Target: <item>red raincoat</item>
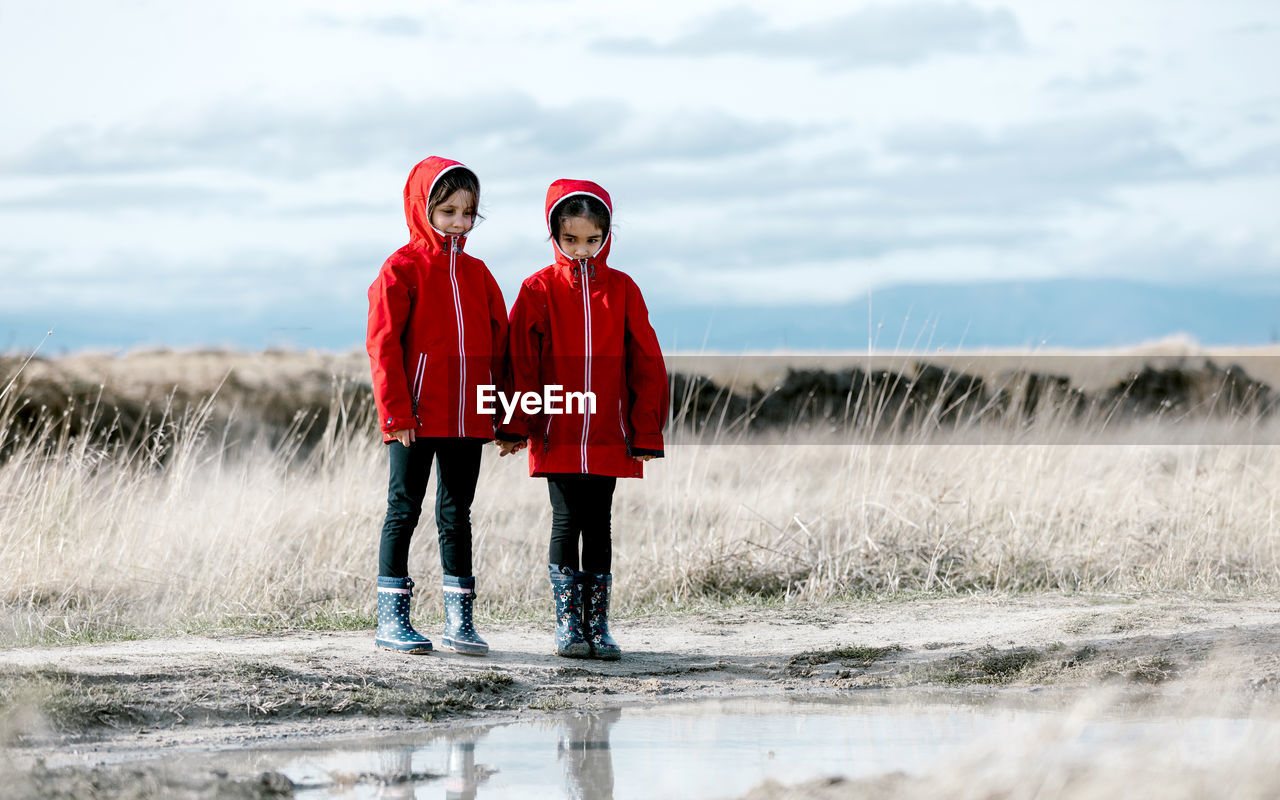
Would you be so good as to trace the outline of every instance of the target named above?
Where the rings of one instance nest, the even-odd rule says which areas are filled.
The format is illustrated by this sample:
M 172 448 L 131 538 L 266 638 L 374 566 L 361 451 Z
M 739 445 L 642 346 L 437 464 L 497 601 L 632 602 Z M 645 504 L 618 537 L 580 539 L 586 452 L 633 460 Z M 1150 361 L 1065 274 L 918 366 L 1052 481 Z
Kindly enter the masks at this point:
M 619 477 L 643 477 L 643 465 L 631 455 L 662 455 L 664 426 L 668 408 L 667 373 L 640 289 L 628 275 L 606 265 L 612 238 L 607 234 L 597 255 L 579 262 L 567 256 L 553 239 L 556 262 L 526 279 L 512 308 L 510 324 L 511 387 L 518 392 L 541 392 L 544 386 L 559 385 L 567 397 L 570 392 L 592 392 L 596 399 L 594 413 L 516 415 L 500 432 L 529 437 L 530 475 L 581 473 Z M 600 199 L 613 214 L 610 196 L 598 185 L 589 181 L 559 180 L 552 184 L 545 200 L 548 228 L 555 205 L 574 194 L 587 194 Z
M 434 184 L 445 171 L 462 166 L 459 162 L 432 156 L 412 168 L 404 189 L 404 208 L 411 241 L 388 258 L 369 289 L 367 348 L 371 361 L 374 396 L 385 441 L 391 441 L 390 431 L 414 428 L 418 437 L 494 437 L 495 417 L 477 412 L 477 386 L 485 384 L 504 386 L 508 315 L 500 288 L 483 262 L 462 252 L 466 237 L 443 234 L 429 223 L 427 204 Z

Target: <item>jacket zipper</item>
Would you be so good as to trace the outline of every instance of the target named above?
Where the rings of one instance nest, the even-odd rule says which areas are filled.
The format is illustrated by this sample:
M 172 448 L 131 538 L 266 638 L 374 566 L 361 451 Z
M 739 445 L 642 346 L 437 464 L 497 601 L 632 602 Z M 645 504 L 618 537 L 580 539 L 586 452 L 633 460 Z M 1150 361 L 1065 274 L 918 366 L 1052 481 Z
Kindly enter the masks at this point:
M 592 349 L 591 328 L 591 315 L 590 310 L 588 260 L 583 258 L 579 263 L 580 271 L 579 276 L 582 288 L 584 315 L 585 345 L 585 392 L 588 398 L 591 394 L 591 353 Z M 590 423 L 590 413 L 584 413 L 583 430 L 581 444 L 581 473 L 588 473 L 587 452 L 587 445 Z
M 629 450 L 630 448 L 630 443 L 624 420 L 622 398 L 619 396 L 618 405 L 618 416 L 620 429 L 623 439 Z
M 456 266 L 457 236 L 449 236 L 449 271 L 458 330 L 458 341 L 460 362 L 458 432 L 459 437 L 465 436 L 464 432 L 466 384 L 465 332 L 459 288 L 456 273 Z
M 426 357 L 426 353 L 420 353 L 418 359 L 417 368 L 415 372 L 414 380 L 412 386 L 412 405 L 413 415 L 417 418 L 418 407 L 420 400 L 421 384 L 423 379 Z

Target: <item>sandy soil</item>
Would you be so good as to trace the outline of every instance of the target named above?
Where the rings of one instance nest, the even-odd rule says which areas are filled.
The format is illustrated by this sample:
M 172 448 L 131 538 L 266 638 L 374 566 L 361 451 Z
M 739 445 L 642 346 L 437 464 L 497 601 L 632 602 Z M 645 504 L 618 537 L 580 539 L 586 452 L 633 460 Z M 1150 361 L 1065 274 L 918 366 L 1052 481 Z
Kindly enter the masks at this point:
M 0 679 L 11 686 L 5 718 L 10 754 L 25 762 L 39 756 L 53 763 L 90 763 L 163 748 L 235 746 L 256 741 L 409 729 L 464 719 L 500 720 L 572 707 L 594 707 L 667 697 L 916 686 L 1085 687 L 1111 681 L 1175 692 L 1194 676 L 1209 677 L 1221 691 L 1251 701 L 1280 687 L 1280 600 L 1217 601 L 1179 597 L 1133 599 L 1038 595 L 1033 597 L 930 599 L 778 609 L 726 608 L 704 614 L 620 620 L 613 628 L 627 655 L 619 662 L 568 660 L 552 655 L 548 628 L 529 624 L 486 629 L 492 654 L 481 659 L 445 653 L 409 657 L 373 649 L 371 633 L 306 633 L 284 636 L 187 637 L 68 647 L 11 649 L 0 653 Z M 22 698 L 46 713 L 22 710 Z

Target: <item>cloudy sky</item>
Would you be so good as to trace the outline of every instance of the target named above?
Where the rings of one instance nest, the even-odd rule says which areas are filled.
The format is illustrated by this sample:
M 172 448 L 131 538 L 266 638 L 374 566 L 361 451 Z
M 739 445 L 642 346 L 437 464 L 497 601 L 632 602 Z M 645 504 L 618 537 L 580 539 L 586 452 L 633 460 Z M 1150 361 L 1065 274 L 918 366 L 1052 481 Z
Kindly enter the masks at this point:
M 0 350 L 26 346 L 54 327 L 64 347 L 139 343 L 360 346 L 367 287 L 384 258 L 407 239 L 399 196 L 409 167 L 428 154 L 448 155 L 471 165 L 482 179 L 484 220 L 468 246 L 489 264 L 511 302 L 521 279 L 551 260 L 541 209 L 547 183 L 559 177 L 589 177 L 611 189 L 618 209 L 613 263 L 634 275 L 653 305 L 844 302 L 895 284 L 1114 275 L 1143 280 L 1274 286 L 1280 263 L 1280 8 L 1271 0 L 1017 0 L 1013 2 L 651 2 L 630 4 L 498 2 L 14 2 L 4 0 L 0 17 L 0 285 Z

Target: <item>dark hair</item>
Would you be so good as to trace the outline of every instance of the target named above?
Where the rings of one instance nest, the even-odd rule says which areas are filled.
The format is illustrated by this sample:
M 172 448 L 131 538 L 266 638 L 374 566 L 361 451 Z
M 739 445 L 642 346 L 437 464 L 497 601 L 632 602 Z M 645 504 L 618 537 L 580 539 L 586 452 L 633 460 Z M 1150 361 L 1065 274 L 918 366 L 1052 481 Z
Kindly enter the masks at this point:
M 562 220 L 566 218 L 577 217 L 585 218 L 600 228 L 601 232 L 607 234 L 610 229 L 610 214 L 606 205 L 594 196 L 584 195 L 573 195 L 562 201 L 556 206 L 552 214 L 550 225 L 553 239 L 558 239 Z
M 480 193 L 480 186 L 477 176 L 468 168 L 460 166 L 447 170 L 439 177 L 431 191 L 427 206 L 427 214 L 429 220 L 437 206 L 443 202 L 457 191 L 469 192 L 478 208 Z M 482 219 L 477 212 L 476 219 Z

